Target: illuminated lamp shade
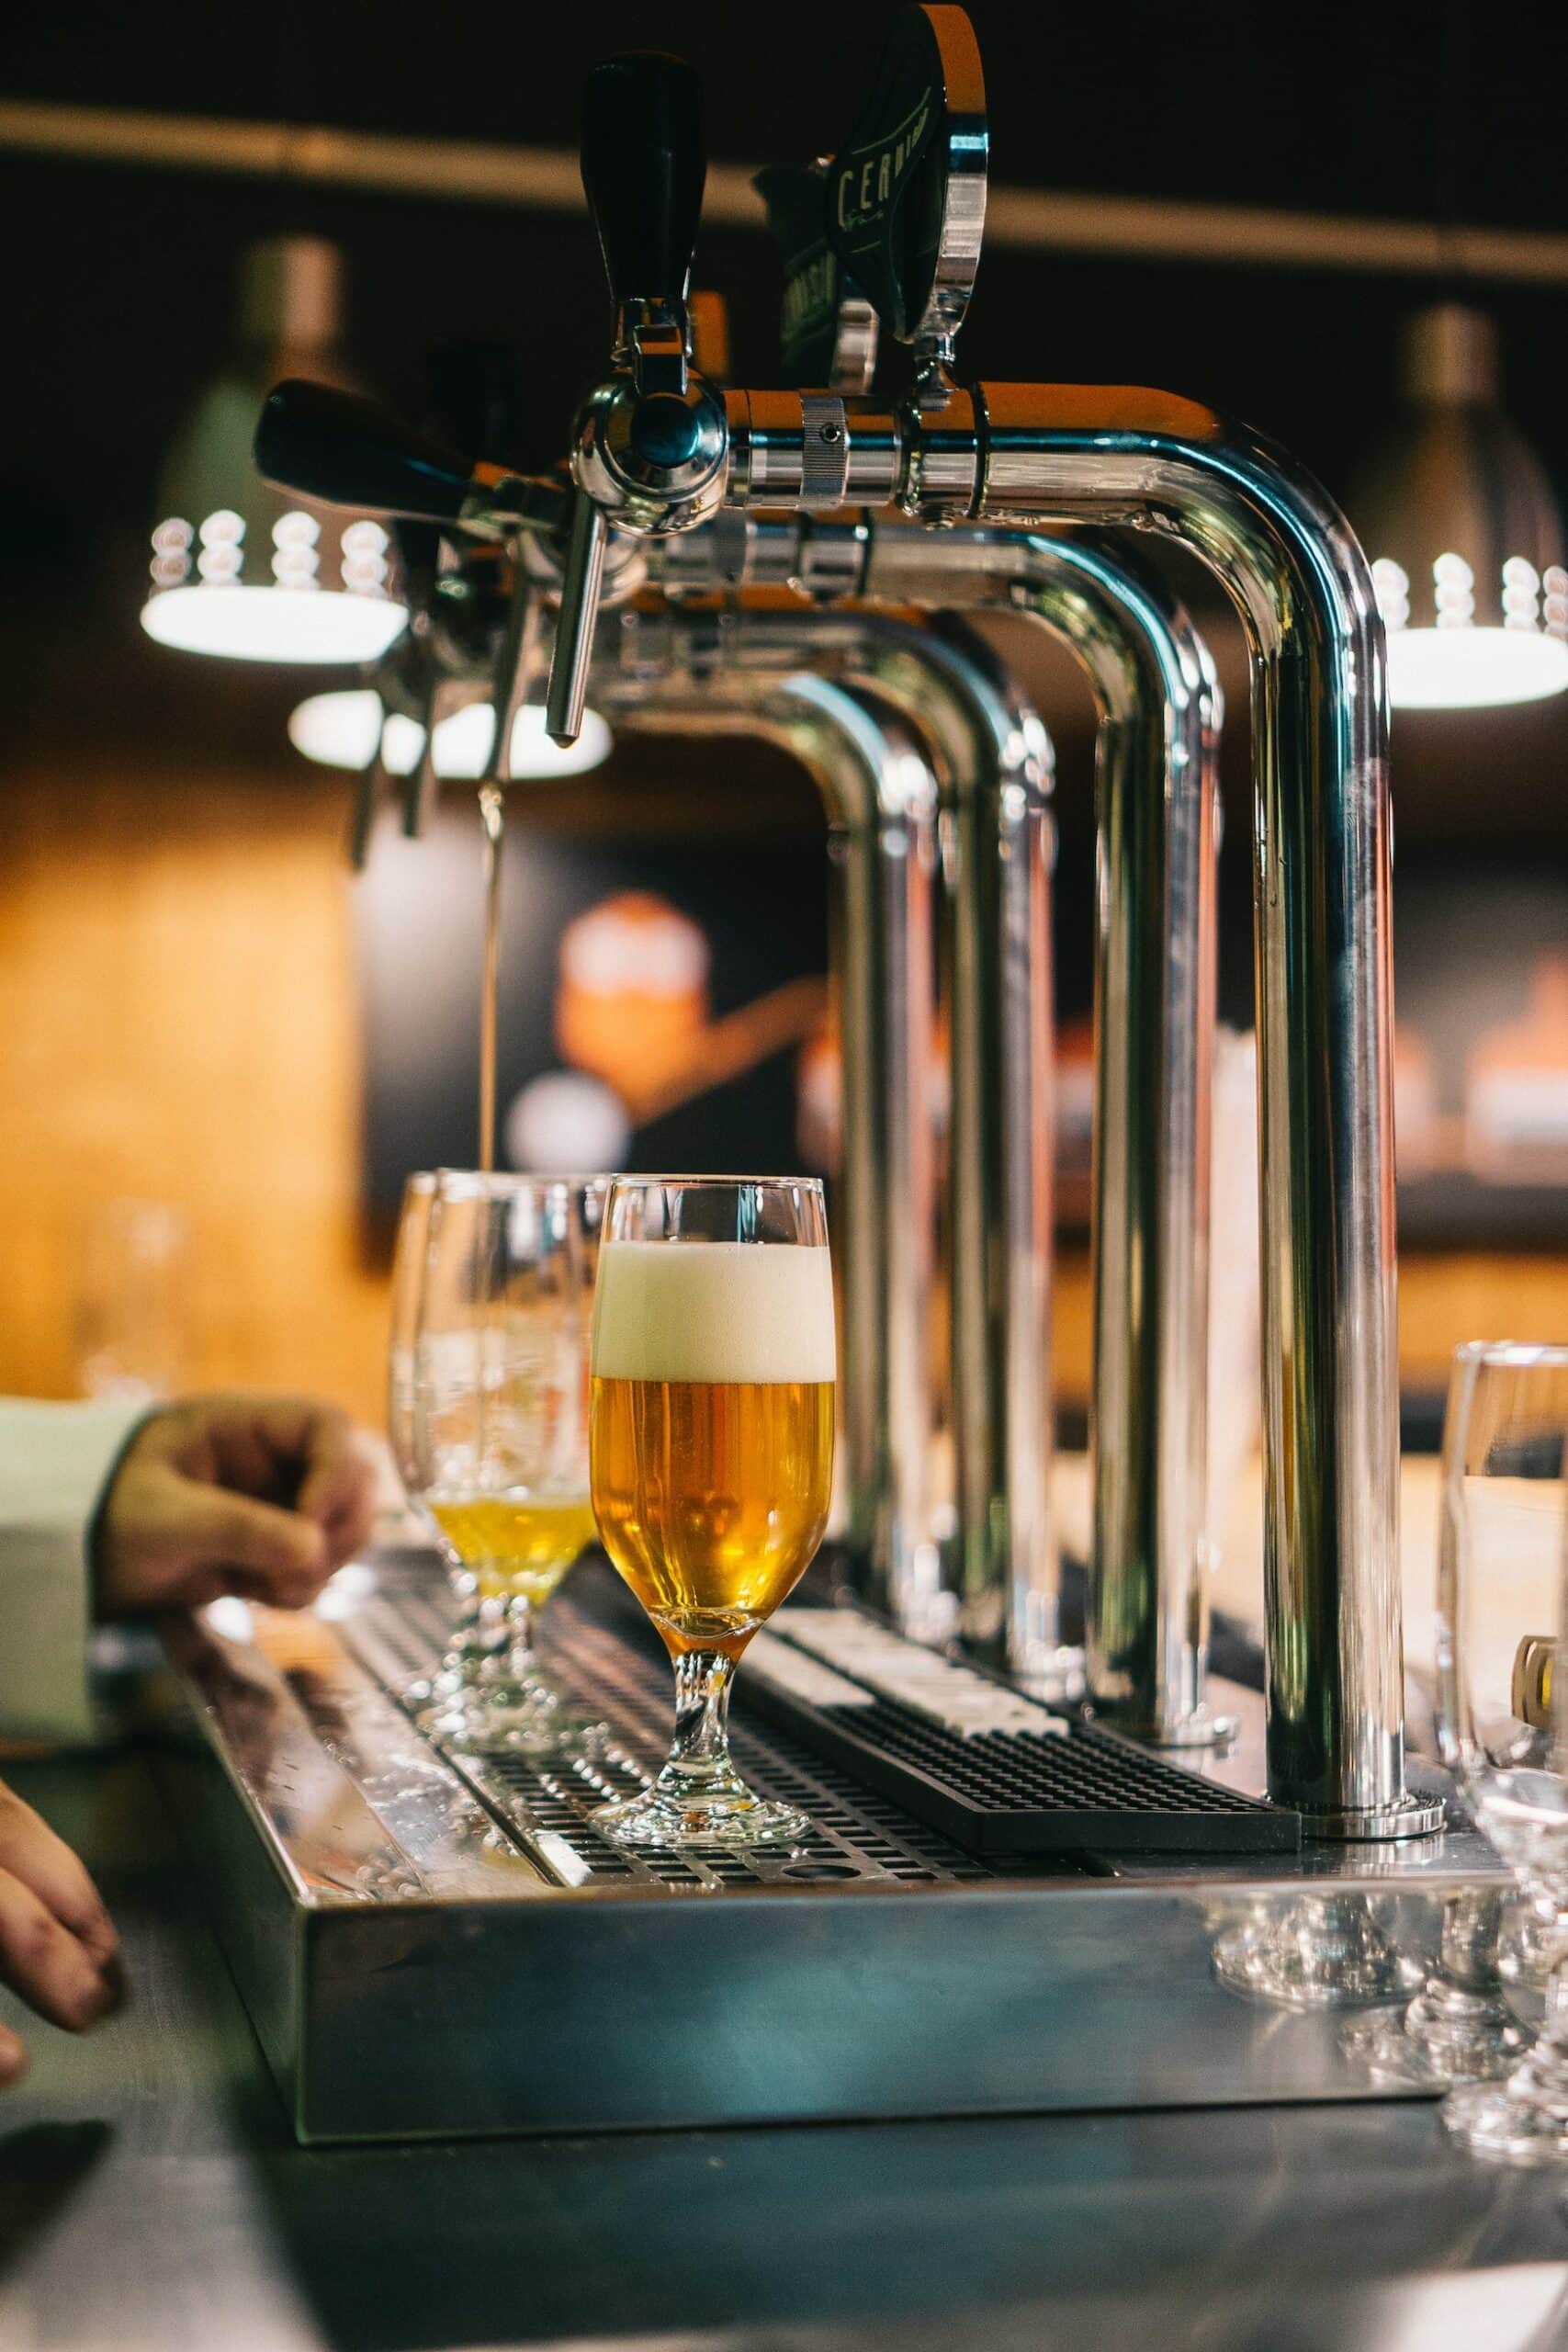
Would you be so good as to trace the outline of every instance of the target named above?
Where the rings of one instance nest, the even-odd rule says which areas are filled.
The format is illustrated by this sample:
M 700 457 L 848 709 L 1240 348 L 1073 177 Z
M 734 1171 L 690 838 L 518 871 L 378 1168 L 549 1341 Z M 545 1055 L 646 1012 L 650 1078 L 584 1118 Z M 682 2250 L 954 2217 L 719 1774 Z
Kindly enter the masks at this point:
M 378 660 L 407 626 L 396 542 L 384 522 L 332 510 L 263 482 L 251 455 L 256 415 L 272 384 L 291 374 L 355 390 L 340 358 L 341 261 L 336 248 L 317 239 L 286 238 L 254 245 L 244 257 L 236 347 L 220 373 L 207 385 L 176 432 L 160 481 L 143 628 L 157 642 L 191 651 L 277 663 L 352 663 Z
M 379 735 L 383 765 L 394 777 L 412 773 L 423 751 L 423 727 L 400 711 L 383 712 L 382 697 L 374 687 L 324 693 L 308 697 L 290 715 L 288 732 L 294 748 L 314 762 L 359 771 L 370 765 Z M 556 745 L 545 732 L 542 710 L 525 706 L 515 716 L 512 745 L 513 778 L 540 780 L 583 772 L 601 763 L 613 747 L 611 730 L 601 714 L 587 709 L 579 741 L 568 748 Z M 493 735 L 492 707 L 483 702 L 468 706 L 438 724 L 435 738 L 435 768 L 443 781 L 478 780 L 483 774 Z
M 1568 582 L 1562 520 L 1540 461 L 1499 407 L 1496 330 L 1488 315 L 1451 302 L 1422 311 L 1405 324 L 1403 361 L 1403 410 L 1396 428 L 1366 469 L 1349 514 L 1371 560 L 1373 584 L 1387 636 L 1390 698 L 1396 708 L 1452 708 L 1526 702 L 1568 690 Z

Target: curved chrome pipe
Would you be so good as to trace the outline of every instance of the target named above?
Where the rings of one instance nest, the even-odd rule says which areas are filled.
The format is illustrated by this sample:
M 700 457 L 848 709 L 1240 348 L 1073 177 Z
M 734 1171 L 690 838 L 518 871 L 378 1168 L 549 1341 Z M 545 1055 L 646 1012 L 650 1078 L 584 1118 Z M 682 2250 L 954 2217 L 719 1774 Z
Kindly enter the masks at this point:
M 622 614 L 617 654 L 600 653 L 593 690 L 625 724 L 768 734 L 804 759 L 829 811 L 834 961 L 843 1057 L 846 1405 L 853 1550 L 864 1593 L 919 1639 L 942 1640 L 953 1631 L 955 1599 L 931 1526 L 931 1462 L 938 1386 L 931 1365 L 931 1274 L 936 1218 L 931 1085 L 934 1036 L 932 913 L 936 873 L 932 766 L 950 808 L 1007 808 L 1014 850 L 1007 883 L 1044 952 L 1019 968 L 1025 989 L 1048 1002 L 1048 862 L 1042 853 L 1051 778 L 1049 740 L 982 645 L 954 628 L 949 640 L 879 615 L 797 611 L 705 614 L 678 606 Z M 1049 1222 L 1015 1252 L 1034 1315 L 1011 1322 L 1016 1394 L 1036 1404 L 1013 1459 L 1021 1521 L 1039 1530 L 1030 1566 L 1055 1636 L 1055 1549 L 1049 1544 Z M 1008 1495 L 1006 1457 L 998 1454 L 1009 1363 L 998 1384 L 955 1383 L 961 1523 L 993 1521 Z M 1013 1043 L 1034 1084 L 1049 1083 L 1049 1024 Z M 1009 1587 L 998 1569 L 989 1586 L 998 1620 Z M 1049 1124 L 1029 1133 L 1049 1167 Z M 809 661 L 817 675 L 768 676 Z
M 1219 693 L 1208 650 L 1164 578 L 1126 546 L 1090 536 L 1053 540 L 961 526 L 940 535 L 875 530 L 867 587 L 951 604 L 1009 601 L 1071 650 L 1087 671 L 1097 706 L 1096 1101 L 1093 1234 L 1092 1532 L 1086 1618 L 1086 1672 L 1090 1697 L 1129 1728 L 1168 1742 L 1201 1739 L 1213 1729 L 1202 1702 L 1208 1624 L 1206 1501 L 1210 1122 L 1217 950 L 1216 842 Z M 1013 1193 L 1047 1173 L 1017 1167 L 1029 1101 L 1017 1080 L 987 1088 L 987 1117 L 1003 1131 L 982 1138 L 978 1164 L 1014 1167 Z M 980 973 L 994 994 L 1010 995 L 983 891 L 969 889 L 954 912 L 957 927 L 977 926 L 975 949 L 955 966 Z M 954 1154 L 955 1185 L 969 1164 Z
M 1094 1513 L 1086 1630 L 1090 1691 L 1129 1726 L 1166 1741 L 1204 1738 L 1213 1728 L 1202 1704 L 1208 1613 L 1205 1530 L 1210 1100 L 1216 945 L 1214 872 L 1219 696 L 1207 650 L 1162 576 L 1123 544 L 1092 537 L 1054 540 L 961 525 L 938 534 L 885 521 L 806 524 L 734 516 L 726 562 L 750 575 L 941 608 L 931 628 L 959 639 L 953 607 L 1006 604 L 1028 614 L 1072 650 L 1086 669 L 1098 708 L 1099 907 L 1093 1396 Z M 952 988 L 953 1387 L 958 1457 L 962 1623 L 967 1640 L 1042 1688 L 1069 1684 L 1079 1661 L 1061 1645 L 1057 1551 L 1051 1499 L 1052 1057 L 1047 802 L 1029 769 L 1026 710 L 1005 708 L 1006 673 L 966 631 L 965 661 L 994 668 L 991 710 L 933 717 L 948 771 L 976 780 L 953 793 L 944 829 L 946 969 Z M 919 666 L 886 651 L 882 667 L 909 715 L 920 719 L 938 637 L 911 635 Z M 660 551 L 664 567 L 697 579 L 707 553 L 697 533 Z M 825 654 L 830 620 L 824 614 L 811 641 Z
M 1162 394 L 1067 387 L 981 387 L 986 423 L 974 513 L 1000 524 L 1123 522 L 1162 531 L 1195 548 L 1223 582 L 1246 627 L 1251 653 L 1257 808 L 1256 909 L 1260 1095 L 1269 1786 L 1278 1799 L 1303 1808 L 1320 1835 L 1396 1836 L 1430 1826 L 1432 1809 L 1406 1797 L 1404 1784 L 1392 1074 L 1392 994 L 1386 684 L 1382 636 L 1365 560 L 1345 520 L 1319 488 L 1279 453 L 1200 408 Z
M 652 692 L 642 683 L 624 704 L 595 662 L 595 690 L 624 726 L 686 734 L 736 733 L 774 742 L 798 759 L 820 791 L 828 820 L 830 973 L 840 1052 L 843 1433 L 847 1457 L 848 1545 L 856 1589 L 912 1632 L 924 1632 L 942 1590 L 941 1559 L 931 1537 L 929 1487 L 933 1401 L 930 1343 L 931 1255 L 935 1205 L 930 1085 L 934 1043 L 932 902 L 935 889 L 936 784 L 916 740 L 889 707 L 817 675 L 729 679 L 725 695 L 675 679 Z

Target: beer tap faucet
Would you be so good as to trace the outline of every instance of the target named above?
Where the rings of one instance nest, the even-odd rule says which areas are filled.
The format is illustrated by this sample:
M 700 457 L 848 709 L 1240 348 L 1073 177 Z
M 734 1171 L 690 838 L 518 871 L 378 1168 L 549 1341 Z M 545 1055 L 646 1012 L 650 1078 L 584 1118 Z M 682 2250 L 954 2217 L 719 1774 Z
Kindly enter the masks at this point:
M 960 8 L 906 8 L 854 140 L 829 175 L 828 235 L 895 333 L 913 327 L 917 372 L 911 395 L 889 406 L 856 394 L 728 390 L 717 435 L 688 441 L 689 476 L 628 456 L 626 376 L 600 386 L 582 409 L 572 469 L 579 487 L 621 531 L 649 537 L 689 529 L 716 503 L 810 511 L 891 502 L 936 528 L 968 519 L 1022 536 L 1092 522 L 1159 532 L 1187 546 L 1216 574 L 1249 640 L 1257 770 L 1256 885 L 1265 1337 L 1266 1550 L 1269 1788 L 1323 1836 L 1359 1838 L 1424 1835 L 1441 1813 L 1404 1790 L 1393 1168 L 1391 892 L 1385 652 L 1367 563 L 1342 514 L 1291 458 L 1197 402 L 1143 388 L 953 383 L 952 349 L 976 246 L 978 56 Z
M 692 364 L 687 293 L 705 170 L 698 78 L 683 62 L 654 51 L 615 57 L 592 70 L 584 92 L 581 131 L 582 180 L 604 261 L 615 312 L 611 376 L 590 394 L 577 420 L 572 468 L 579 486 L 570 522 L 546 708 L 546 729 L 558 743 L 571 743 L 581 729 L 610 523 L 652 537 L 687 529 L 715 512 L 723 500 L 727 440 L 723 399 Z

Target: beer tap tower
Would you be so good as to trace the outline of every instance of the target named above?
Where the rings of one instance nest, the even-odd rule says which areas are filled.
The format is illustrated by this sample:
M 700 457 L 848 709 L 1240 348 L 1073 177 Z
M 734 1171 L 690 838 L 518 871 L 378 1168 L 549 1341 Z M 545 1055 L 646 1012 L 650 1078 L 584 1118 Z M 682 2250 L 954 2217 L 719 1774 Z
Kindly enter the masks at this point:
M 1201 1533 L 1209 1035 L 1213 1014 L 1213 677 L 1199 642 L 1156 578 L 1103 532 L 1154 531 L 1190 548 L 1219 578 L 1241 616 L 1251 651 L 1264 1290 L 1269 1785 L 1320 1838 L 1400 1838 L 1437 1826 L 1438 1810 L 1404 1792 L 1397 1509 L 1386 700 L 1382 640 L 1364 559 L 1341 515 L 1292 460 L 1197 403 L 1143 388 L 957 383 L 953 369 L 983 228 L 986 138 L 979 58 L 961 8 L 907 8 L 848 145 L 822 175 L 823 252 L 913 359 L 908 391 L 719 390 L 692 361 L 684 298 L 704 176 L 694 76 L 671 59 L 632 56 L 595 69 L 584 100 L 583 168 L 615 306 L 610 371 L 581 403 L 572 437 L 573 493 L 460 462 L 284 387 L 257 440 L 263 469 L 310 490 L 373 506 L 526 548 L 561 571 L 546 722 L 564 741 L 581 723 L 600 604 L 656 577 L 670 596 L 702 584 L 741 590 L 773 564 L 834 601 L 890 598 L 942 614 L 998 603 L 1032 612 L 1076 645 L 1098 685 L 1104 888 L 1097 996 L 1096 1510 L 1087 1655 L 1096 1701 L 1155 1736 L 1201 1735 Z M 1039 1029 L 1043 898 L 1010 897 L 1007 791 L 945 825 L 961 1079 L 954 1177 L 964 1605 L 972 1633 L 993 1642 L 1050 1607 L 1043 1096 L 1034 1048 L 1027 1083 L 1008 1058 L 1008 1021 Z M 897 510 L 902 522 L 825 520 L 854 508 Z
M 1022 531 L 1090 522 L 1159 530 L 1192 548 L 1220 578 L 1243 620 L 1251 656 L 1258 806 L 1257 894 L 1264 1303 L 1269 1786 L 1325 1836 L 1395 1837 L 1435 1826 L 1434 1811 L 1404 1792 L 1397 1497 L 1386 684 L 1382 639 L 1365 560 L 1342 515 L 1291 460 L 1197 403 L 1143 389 L 957 383 L 951 371 L 980 242 L 986 145 L 979 59 L 963 11 L 939 6 L 906 11 L 850 143 L 826 176 L 827 240 L 892 333 L 913 346 L 914 379 L 906 397 L 719 390 L 671 364 L 701 162 L 670 172 L 676 148 L 695 149 L 688 76 L 660 60 L 617 60 L 591 79 L 584 119 L 584 178 L 601 231 L 617 321 L 610 372 L 580 407 L 571 464 L 578 487 L 547 709 L 551 732 L 570 736 L 581 701 L 609 528 L 650 540 L 690 528 L 723 505 L 813 508 L 891 503 L 936 529 L 967 518 Z M 626 231 L 659 187 L 678 191 L 660 213 L 668 242 Z

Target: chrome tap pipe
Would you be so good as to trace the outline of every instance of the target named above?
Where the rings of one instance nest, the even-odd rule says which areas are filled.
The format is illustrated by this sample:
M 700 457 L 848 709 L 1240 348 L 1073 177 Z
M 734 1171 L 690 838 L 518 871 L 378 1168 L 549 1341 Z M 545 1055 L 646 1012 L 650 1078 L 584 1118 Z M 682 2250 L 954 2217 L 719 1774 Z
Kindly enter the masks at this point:
M 829 806 L 834 968 L 843 1056 L 846 1405 L 853 1550 L 864 1595 L 919 1639 L 942 1641 L 962 1622 L 1004 1631 L 1010 1611 L 1033 1645 L 1017 1659 L 1041 1673 L 1058 1639 L 1055 1551 L 1049 1517 L 1050 1418 L 1049 739 L 987 648 L 953 623 L 943 637 L 865 610 L 703 613 L 676 606 L 622 612 L 616 653 L 600 652 L 593 691 L 626 725 L 769 733 L 805 760 Z M 987 1007 L 985 1038 L 1000 1032 L 1022 1097 L 1015 1145 L 1033 1176 L 1010 1193 L 999 1170 L 987 1185 L 1004 1314 L 987 1324 L 987 1285 L 963 1273 L 987 1246 L 978 1184 L 957 1174 L 976 1124 L 955 1114 L 953 1215 L 976 1234 L 955 1247 L 953 1411 L 962 1541 L 951 1566 L 931 1538 L 931 1455 L 942 1386 L 931 1360 L 931 1273 L 934 1229 L 932 930 L 934 809 L 925 796 L 932 770 L 941 780 L 944 831 L 986 831 L 1007 851 L 997 862 L 1011 952 L 1005 988 L 988 972 L 961 1001 Z M 1019 1540 L 990 1552 L 965 1538 L 1009 1515 Z M 954 1004 L 954 1073 L 974 1031 Z M 815 673 L 770 679 L 767 671 L 808 663 Z M 1013 1444 L 998 1407 L 1012 1394 Z M 944 923 L 957 900 L 950 888 L 941 899 Z M 687 568 L 705 554 L 696 534 Z M 1021 1231 L 1014 1200 L 1031 1213 Z
M 642 731 L 736 735 L 773 741 L 799 760 L 818 787 L 827 813 L 830 984 L 840 1050 L 841 1155 L 838 1251 L 842 1286 L 842 1428 L 847 1464 L 848 1546 L 855 1589 L 912 1633 L 926 1634 L 942 1592 L 941 1559 L 931 1536 L 931 1468 L 934 1393 L 931 1364 L 931 1274 L 936 1205 L 930 1091 L 934 1056 L 935 781 L 915 738 L 893 709 L 860 691 L 809 673 L 731 680 L 728 695 L 671 680 L 653 690 L 639 681 L 624 702 L 614 685 L 604 688 L 602 651 L 594 665 L 595 690 L 620 724 Z
M 720 560 L 730 577 L 806 580 L 815 592 L 953 608 L 1003 604 L 1025 613 L 1076 653 L 1096 696 L 1099 908 L 1094 1237 L 1093 1517 L 1086 1627 L 1089 1694 L 1127 1726 L 1168 1742 L 1202 1739 L 1213 1729 L 1202 1702 L 1208 1614 L 1205 1513 L 1209 1123 L 1216 950 L 1215 839 L 1219 696 L 1207 650 L 1161 575 L 1122 544 L 1087 537 L 1054 541 L 961 526 L 936 535 L 886 522 L 761 521 L 731 514 Z M 1053 1427 L 1050 1336 L 1053 1145 L 1048 806 L 1016 743 L 995 733 L 998 674 L 989 713 L 950 704 L 936 718 L 945 772 L 973 780 L 944 798 L 944 967 L 952 982 L 951 1187 L 953 1416 L 957 1445 L 961 1626 L 970 1644 L 1041 1689 L 1070 1687 L 1083 1661 L 1063 1645 L 1052 1478 Z M 670 544 L 656 560 L 693 580 L 710 552 L 700 533 Z M 919 719 L 935 649 L 927 634 L 919 673 L 902 681 L 903 707 Z
M 814 590 L 940 608 L 900 700 L 919 718 L 940 636 L 954 608 L 1005 605 L 1026 614 L 1072 650 L 1086 670 L 1097 707 L 1098 1069 L 1094 1202 L 1093 1520 L 1086 1627 L 1089 1694 L 1129 1727 L 1168 1742 L 1203 1738 L 1213 1728 L 1202 1702 L 1208 1614 L 1205 1506 L 1211 1082 L 1216 953 L 1215 849 L 1219 696 L 1207 650 L 1162 576 L 1122 542 L 1088 536 L 1052 540 L 961 525 L 938 534 L 879 521 L 763 521 L 730 514 L 721 560 L 731 576 L 805 580 Z M 1037 1687 L 1069 1685 L 1079 1660 L 1063 1647 L 1051 1476 L 1052 1059 L 1047 803 L 1009 737 L 1032 715 L 998 710 L 999 673 L 988 712 L 952 704 L 923 720 L 939 730 L 944 772 L 972 780 L 945 797 L 943 915 L 952 999 L 951 1178 L 953 1418 L 957 1442 L 962 1628 L 968 1642 Z M 691 579 L 708 554 L 699 532 L 660 551 L 665 580 L 678 563 Z
M 1202 1703 L 1208 1624 L 1206 1499 L 1210 1115 L 1217 952 L 1217 765 L 1221 700 L 1209 652 L 1162 575 L 1124 545 L 1088 536 L 1049 541 L 962 526 L 938 535 L 875 530 L 866 588 L 951 606 L 1006 600 L 1073 651 L 1087 673 L 1097 704 L 1096 1115 L 1093 1195 L 1092 1530 L 1086 1614 L 1086 1677 L 1090 1698 L 1129 1728 L 1168 1742 L 1204 1738 L 1213 1726 Z M 967 1015 L 976 1037 L 962 1048 L 954 1015 L 954 1192 L 980 1191 L 983 1232 L 1019 1237 L 1031 1231 L 1030 1193 L 1050 1182 L 1038 1107 L 1016 1057 L 985 1051 L 987 1024 L 1007 1038 L 1030 979 L 1010 967 L 1021 947 L 985 876 L 988 858 L 1006 876 L 1015 862 L 1000 811 L 953 899 L 954 968 L 980 996 Z M 1010 1657 L 1016 1671 L 1056 1640 L 1028 1597 L 1036 1587 L 1016 1529 L 1009 1528 Z M 985 1403 L 994 1423 L 1014 1401 L 1011 1385 Z M 1002 1582 L 992 1566 L 975 1580 L 992 1590 Z M 1048 1215 L 1033 1246 L 1050 1250 Z M 1008 1451 L 1028 1453 L 1027 1427 Z M 964 1355 L 956 1377 L 975 1379 Z M 987 1295 L 1007 1295 L 992 1275 Z
M 971 510 L 999 524 L 1127 522 L 1177 537 L 1200 553 L 1224 585 L 1246 628 L 1251 654 L 1256 790 L 1256 953 L 1259 1058 L 1269 1787 L 1279 1800 L 1301 1806 L 1317 1834 L 1380 1838 L 1434 1826 L 1433 1809 L 1406 1796 L 1404 1781 L 1392 1069 L 1391 887 L 1384 649 L 1366 562 L 1348 525 L 1321 490 L 1280 453 L 1193 404 L 1156 393 L 1045 387 L 980 387 L 975 397 L 987 420 Z
M 1255 888 L 1259 1057 L 1269 1790 L 1326 1837 L 1397 1838 L 1439 1826 L 1439 1813 L 1404 1792 L 1392 1120 L 1392 994 L 1386 684 L 1382 637 L 1365 560 L 1342 515 L 1292 460 L 1196 403 L 1137 388 L 985 385 L 896 413 L 872 401 L 810 400 L 815 437 L 830 428 L 838 493 L 895 501 L 933 526 L 970 519 L 1036 533 L 1043 526 L 1121 525 L 1159 531 L 1192 548 L 1225 586 L 1249 638 L 1257 791 Z M 816 506 L 801 394 L 726 395 L 728 499 L 739 504 Z

